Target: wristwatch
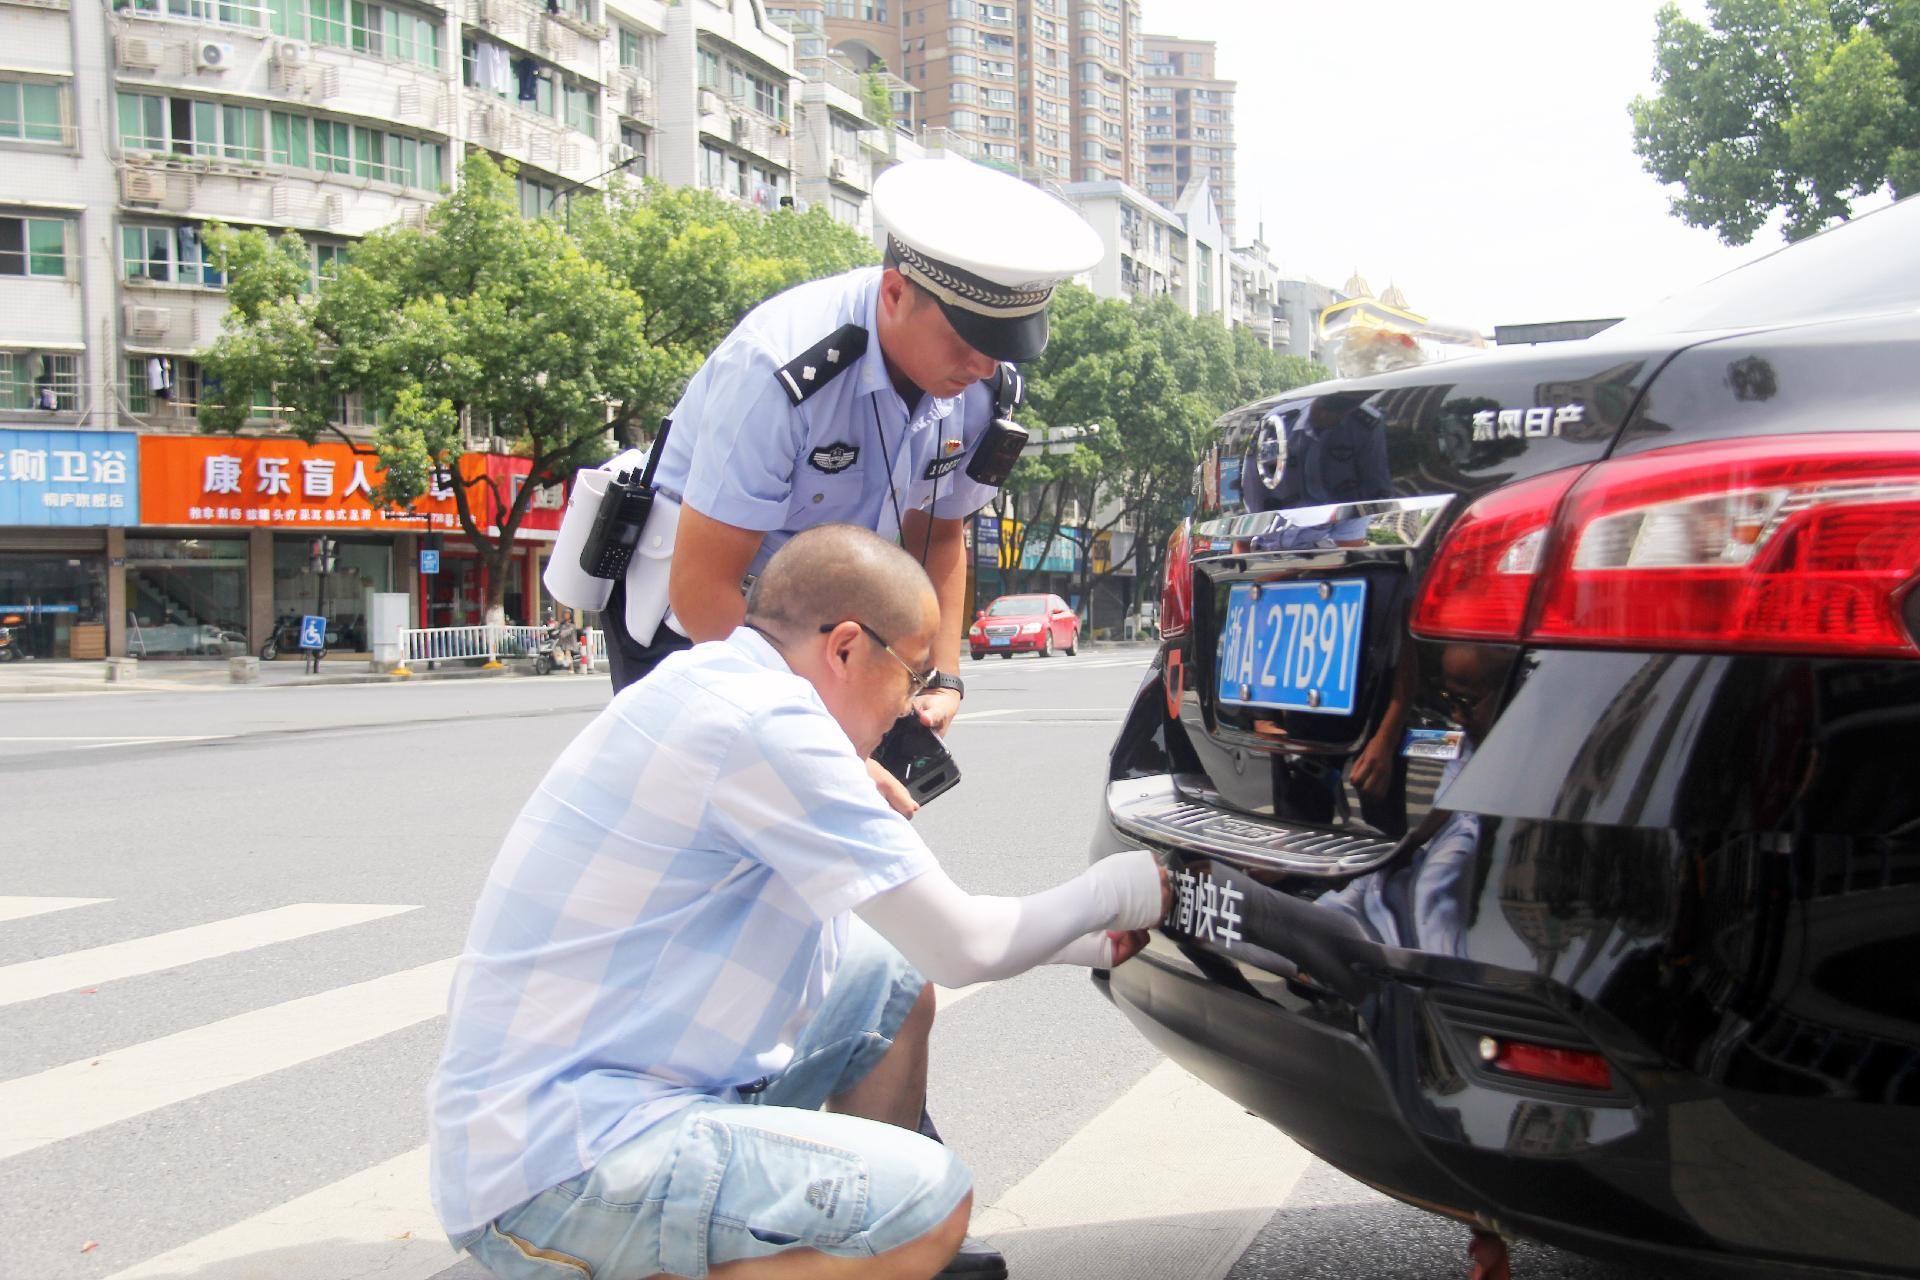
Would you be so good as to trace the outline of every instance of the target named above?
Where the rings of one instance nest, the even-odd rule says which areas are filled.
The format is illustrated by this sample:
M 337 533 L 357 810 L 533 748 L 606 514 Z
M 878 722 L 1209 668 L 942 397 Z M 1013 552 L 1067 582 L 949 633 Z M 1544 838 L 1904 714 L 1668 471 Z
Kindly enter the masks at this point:
M 964 700 L 964 682 L 956 675 L 936 671 L 925 687 L 928 691 L 941 690 L 952 690 Z

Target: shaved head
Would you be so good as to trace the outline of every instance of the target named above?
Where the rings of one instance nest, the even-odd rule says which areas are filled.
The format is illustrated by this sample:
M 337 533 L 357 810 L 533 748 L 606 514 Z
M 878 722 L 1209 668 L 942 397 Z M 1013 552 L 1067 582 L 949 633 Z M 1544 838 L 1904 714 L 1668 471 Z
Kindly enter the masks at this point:
M 791 538 L 773 555 L 748 592 L 745 621 L 778 634 L 791 634 L 850 619 L 861 621 L 889 638 L 917 635 L 925 628 L 925 602 L 933 596 L 932 584 L 919 563 L 900 547 L 857 525 L 829 524 L 805 530 Z

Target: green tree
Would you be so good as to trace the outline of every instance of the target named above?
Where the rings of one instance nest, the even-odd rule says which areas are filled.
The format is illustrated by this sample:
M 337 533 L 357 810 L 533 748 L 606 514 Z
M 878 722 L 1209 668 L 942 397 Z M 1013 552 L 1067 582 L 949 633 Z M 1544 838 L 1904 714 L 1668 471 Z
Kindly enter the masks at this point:
M 1672 200 L 1673 211 L 1691 225 L 1713 229 L 1728 245 L 1746 244 L 1776 212 L 1784 215 L 1786 238 L 1796 240 L 1850 216 L 1856 200 L 1890 189 L 1898 197 L 1920 191 L 1920 0 L 1709 0 L 1707 24 L 1692 20 L 1670 3 L 1657 16 L 1656 92 L 1632 103 L 1636 151 L 1655 178 L 1682 189 Z
M 614 409 L 610 423 L 619 440 L 631 445 L 646 437 L 678 398 L 688 378 L 745 314 L 764 299 L 800 283 L 879 261 L 876 249 L 855 230 L 833 220 L 826 209 L 817 205 L 803 213 L 788 208 L 765 213 L 728 201 L 705 189 L 668 187 L 651 181 L 643 186 L 619 186 L 573 212 L 574 236 L 585 256 L 646 302 L 641 331 L 652 356 L 634 396 Z
M 451 483 L 461 527 L 489 565 L 489 607 L 503 601 L 514 540 L 536 487 L 604 456 L 608 408 L 631 402 L 647 383 L 657 358 L 646 342 L 642 301 L 548 220 L 526 221 L 517 212 L 511 178 L 482 154 L 468 160 L 459 189 L 429 212 L 426 232 L 390 227 L 364 239 L 335 277 L 309 289 L 306 247 L 295 234 L 270 241 L 264 232 L 215 229 L 208 238 L 229 277 L 230 309 L 224 333 L 202 359 L 219 392 L 199 413 L 203 430 L 236 432 L 268 402 L 288 433 L 308 442 L 331 434 L 364 451 L 368 446 L 342 429 L 337 406 L 356 398 L 374 424 L 371 446 L 387 473 L 378 500 L 402 508 L 426 492 L 438 473 Z M 477 431 L 508 440 L 512 452 L 531 460 L 530 482 L 505 495 L 488 476 L 458 477 L 458 460 L 465 447 L 463 419 Z M 482 490 L 490 491 L 498 532 L 483 526 Z
M 877 62 L 868 67 L 861 77 L 861 95 L 867 117 L 884 129 L 891 126 L 893 118 L 893 103 L 892 92 L 883 76 L 887 69 L 884 62 Z
M 483 526 L 485 475 L 452 484 L 461 526 L 489 563 L 490 607 L 503 602 L 513 541 L 537 485 L 559 481 L 607 457 L 610 437 L 637 444 L 669 409 L 704 356 L 751 307 L 782 288 L 873 258 L 871 246 L 818 211 L 759 213 L 703 192 L 654 186 L 620 188 L 573 211 L 573 234 L 553 220 L 520 217 L 510 174 L 479 154 L 467 161 L 459 188 L 429 213 L 426 231 L 388 228 L 362 241 L 337 276 L 310 287 L 307 247 L 295 236 L 215 229 L 208 238 L 229 276 L 228 329 L 202 360 L 221 392 L 199 414 L 203 430 L 234 431 L 268 411 L 288 433 L 310 442 L 328 434 L 377 455 L 388 473 L 379 500 L 403 508 L 427 491 L 436 473 L 453 478 L 469 424 L 531 462 L 531 481 L 514 494 L 492 493 L 498 533 Z M 375 424 L 370 445 L 339 424 L 338 405 L 355 397 Z

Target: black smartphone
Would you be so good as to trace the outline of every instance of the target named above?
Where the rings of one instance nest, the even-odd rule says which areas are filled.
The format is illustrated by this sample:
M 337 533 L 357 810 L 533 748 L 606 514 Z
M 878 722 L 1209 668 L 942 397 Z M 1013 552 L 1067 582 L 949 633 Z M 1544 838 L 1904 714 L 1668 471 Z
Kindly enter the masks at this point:
M 939 737 L 912 712 L 903 716 L 890 728 L 873 754 L 875 760 L 904 785 L 915 801 L 923 805 L 960 782 L 960 770 Z

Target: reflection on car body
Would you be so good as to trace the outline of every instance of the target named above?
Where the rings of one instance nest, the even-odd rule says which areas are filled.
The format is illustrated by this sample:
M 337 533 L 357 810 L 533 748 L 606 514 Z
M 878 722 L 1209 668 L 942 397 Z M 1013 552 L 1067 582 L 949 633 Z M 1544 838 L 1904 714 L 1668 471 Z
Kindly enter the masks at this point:
M 1170 542 L 1154 677 L 1134 696 L 1113 749 L 1095 857 L 1141 845 L 1158 850 L 1176 874 L 1177 909 L 1145 953 L 1096 981 L 1150 1041 L 1338 1167 L 1405 1200 L 1480 1225 L 1645 1264 L 1920 1275 L 1920 981 L 1920 795 L 1910 766 L 1920 718 L 1920 239 L 1920 201 L 1907 201 L 1742 269 L 1595 338 L 1332 382 L 1234 410 L 1198 470 L 1193 520 Z M 1309 650 L 1284 618 L 1284 605 L 1349 592 L 1358 606 L 1352 651 L 1316 643 L 1306 684 L 1279 674 Z M 1343 670 L 1351 659 L 1353 701 L 1306 697 Z

